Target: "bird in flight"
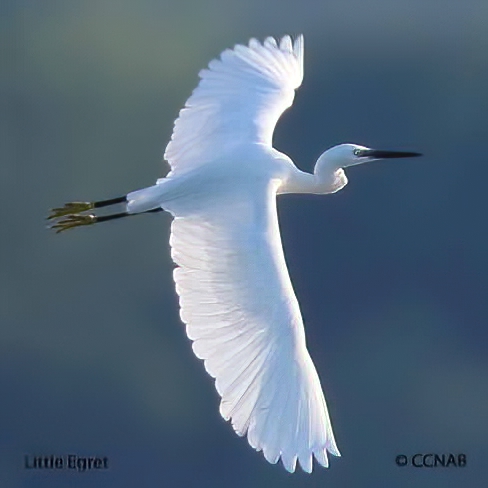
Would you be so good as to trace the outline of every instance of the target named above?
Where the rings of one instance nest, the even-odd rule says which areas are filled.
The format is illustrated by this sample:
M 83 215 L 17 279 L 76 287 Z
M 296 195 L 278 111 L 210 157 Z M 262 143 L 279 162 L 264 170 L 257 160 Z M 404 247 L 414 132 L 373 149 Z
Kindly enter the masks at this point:
M 167 211 L 173 216 L 170 241 L 172 259 L 177 265 L 173 273 L 180 306 L 180 315 L 196 356 L 203 360 L 221 398 L 220 413 L 225 420 L 230 420 L 238 436 L 247 435 L 249 444 L 272 464 L 280 459 L 287 471 L 294 472 L 298 461 L 303 471 L 312 472 L 313 456 L 320 465 L 328 467 L 327 453 L 339 456 L 320 380 L 307 348 L 302 317 L 287 269 L 281 243 L 276 206 L 276 195 L 291 193 L 331 194 L 348 184 L 344 168 L 378 159 L 413 157 L 419 153 L 377 150 L 354 144 L 342 144 L 325 151 L 317 160 L 313 175 L 299 170 L 288 156 L 272 148 L 273 130 L 280 116 L 293 102 L 295 90 L 302 84 L 304 41 L 301 35 L 294 39 L 285 35 L 279 42 L 270 36 L 262 43 L 252 38 L 247 46 L 239 45 L 226 50 L 199 73 L 200 81 L 177 118 L 171 138 L 164 155 L 172 170 L 152 186 L 113 199 L 95 202 L 74 202 L 51 210 L 52 228 L 59 232 L 72 228 L 150 212 Z M 116 204 L 124 205 L 124 212 L 99 216 L 90 211 Z

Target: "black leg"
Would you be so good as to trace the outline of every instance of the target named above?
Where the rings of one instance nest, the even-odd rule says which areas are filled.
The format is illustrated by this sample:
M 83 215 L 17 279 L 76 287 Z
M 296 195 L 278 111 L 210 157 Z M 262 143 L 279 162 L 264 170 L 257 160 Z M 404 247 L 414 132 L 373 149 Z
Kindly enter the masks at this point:
M 94 223 L 104 222 L 106 221 L 113 220 L 133 215 L 126 212 L 122 212 L 122 213 L 115 214 L 103 216 L 93 216 L 94 220 L 93 224 Z
M 153 209 L 143 212 L 133 214 L 126 212 L 104 216 L 93 216 L 95 220 L 96 221 L 93 223 L 104 222 L 111 220 L 119 219 L 125 217 L 143 214 L 144 213 L 154 213 L 159 212 L 164 210 L 160 207 Z
M 125 194 L 124 196 L 102 201 L 93 202 L 93 208 L 99 208 L 107 206 L 114 205 L 119 203 L 123 203 L 127 202 L 127 197 Z

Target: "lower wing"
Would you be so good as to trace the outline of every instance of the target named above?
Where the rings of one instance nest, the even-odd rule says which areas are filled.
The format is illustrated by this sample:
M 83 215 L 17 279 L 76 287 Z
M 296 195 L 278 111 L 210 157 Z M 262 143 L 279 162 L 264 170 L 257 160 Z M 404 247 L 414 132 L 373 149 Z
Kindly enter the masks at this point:
M 187 336 L 192 340 L 194 353 L 204 361 L 206 370 L 215 379 L 216 389 L 221 397 L 220 412 L 224 419 L 231 420 L 234 430 L 241 436 L 247 435 L 250 446 L 263 453 L 268 462 L 275 463 L 281 458 L 285 468 L 293 473 L 298 459 L 303 470 L 312 472 L 312 454 L 321 465 L 328 466 L 327 451 L 335 455 L 340 455 L 336 446 L 319 378 L 306 347 L 302 318 L 288 274 L 281 244 L 276 209 L 276 189 L 272 185 L 246 192 L 241 189 L 215 192 L 193 203 L 190 197 L 170 202 L 165 208 L 174 214 L 171 236 L 172 258 L 178 266 L 173 272 L 181 309 L 181 319 L 186 325 Z

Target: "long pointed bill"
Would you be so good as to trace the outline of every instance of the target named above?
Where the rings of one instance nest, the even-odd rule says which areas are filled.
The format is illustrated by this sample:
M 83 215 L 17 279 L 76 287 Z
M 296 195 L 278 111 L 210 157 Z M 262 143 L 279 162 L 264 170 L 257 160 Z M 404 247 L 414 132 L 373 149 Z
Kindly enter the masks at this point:
M 422 153 L 413 152 L 391 151 L 369 149 L 361 151 L 360 157 L 367 157 L 373 159 L 379 159 L 400 158 L 415 157 L 422 156 Z

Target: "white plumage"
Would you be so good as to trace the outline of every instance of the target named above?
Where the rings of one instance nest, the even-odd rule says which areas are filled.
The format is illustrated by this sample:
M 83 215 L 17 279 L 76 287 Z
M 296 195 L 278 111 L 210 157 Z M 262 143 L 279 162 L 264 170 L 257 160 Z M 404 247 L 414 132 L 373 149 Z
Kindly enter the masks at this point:
M 263 44 L 251 39 L 249 47 L 239 46 L 223 52 L 220 60 L 213 60 L 207 69 L 200 72 L 201 81 L 181 111 L 164 156 L 171 165 L 170 179 L 177 178 L 180 174 L 194 172 L 197 178 L 188 177 L 195 190 L 162 205 L 175 215 L 171 235 L 172 257 L 178 267 L 173 271 L 183 319 L 196 356 L 204 360 L 206 371 L 215 378 L 217 391 L 222 397 L 220 412 L 240 436 L 247 434 L 250 446 L 262 451 L 269 462 L 276 463 L 280 457 L 286 469 L 294 472 L 297 459 L 306 472 L 312 471 L 312 455 L 324 466 L 328 466 L 327 451 L 339 456 L 318 376 L 307 350 L 300 311 L 288 274 L 281 245 L 276 209 L 276 194 L 283 183 L 277 174 L 290 171 L 289 162 L 276 160 L 271 148 L 273 129 L 282 112 L 292 104 L 295 89 L 301 84 L 303 73 L 303 36 L 298 37 L 293 44 L 287 35 L 279 44 L 270 37 Z M 170 183 L 167 178 L 159 183 Z
M 289 279 L 281 246 L 276 210 L 276 187 L 269 185 L 234 194 L 230 188 L 227 194 L 209 198 L 209 202 L 198 201 L 199 207 L 174 219 L 170 241 L 173 259 L 178 266 L 174 271 L 177 292 L 180 298 L 181 316 L 196 355 L 205 361 L 206 371 L 216 379 L 216 388 L 222 399 L 219 411 L 226 420 L 231 419 L 235 431 L 240 435 L 248 434 L 249 443 L 257 450 L 262 450 L 267 460 L 274 463 L 281 457 L 286 470 L 294 471 L 297 455 L 304 470 L 312 471 L 312 453 L 322 465 L 327 466 L 326 450 L 338 455 L 319 379 L 306 348 L 303 326 L 298 304 Z
M 348 184 L 343 168 L 377 159 L 418 156 L 410 152 L 380 151 L 353 144 L 341 144 L 326 151 L 318 158 L 313 175 L 300 171 L 287 156 L 272 148 L 272 136 L 275 125 L 283 111 L 290 106 L 303 77 L 303 36 L 298 36 L 294 42 L 286 35 L 279 43 L 269 37 L 261 44 L 252 38 L 248 46 L 237 45 L 233 50 L 227 50 L 200 73 L 200 82 L 176 120 L 173 134 L 164 154 L 172 170 L 154 185 L 115 199 L 98 202 L 75 202 L 53 210 L 49 218 L 60 219 L 52 226 L 59 231 L 161 208 L 174 215 L 170 240 L 172 257 L 178 267 L 173 271 L 183 319 L 196 356 L 204 360 L 206 370 L 213 377 L 221 399 L 220 412 L 240 436 L 247 434 L 250 445 L 263 453 L 268 462 L 276 463 L 280 458 L 288 471 L 294 472 L 297 460 L 305 471 L 312 472 L 313 457 L 323 466 L 328 466 L 327 452 L 339 456 L 319 378 L 306 347 L 302 318 L 287 270 L 280 239 L 276 208 L 276 195 L 284 193 L 334 193 Z M 126 201 L 126 213 L 105 216 L 83 215 L 84 211 Z
M 268 38 L 263 45 L 253 38 L 249 43 L 249 47 L 238 45 L 232 50 L 225 50 L 221 55 L 221 59 L 210 62 L 209 67 L 199 73 L 201 80 L 181 111 L 175 123 L 172 138 L 166 149 L 164 157 L 170 164 L 174 174 L 192 169 L 231 152 L 237 145 L 261 143 L 271 146 L 274 128 L 278 119 L 286 108 L 291 106 L 294 96 L 294 90 L 300 86 L 303 76 L 303 37 L 299 36 L 293 45 L 289 35 L 282 39 L 279 48 L 274 38 Z

